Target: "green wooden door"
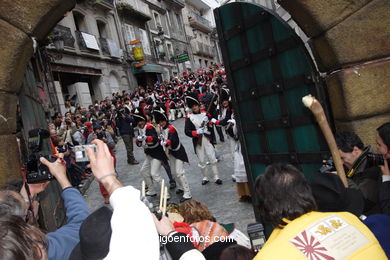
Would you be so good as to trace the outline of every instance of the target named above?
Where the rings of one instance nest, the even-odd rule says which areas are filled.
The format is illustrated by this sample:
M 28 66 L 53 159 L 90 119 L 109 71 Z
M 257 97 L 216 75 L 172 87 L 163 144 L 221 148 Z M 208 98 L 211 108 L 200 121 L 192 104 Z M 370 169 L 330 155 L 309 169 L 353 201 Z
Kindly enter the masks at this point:
M 300 168 L 308 180 L 320 168 L 322 160 L 329 156 L 328 148 L 314 118 L 308 109 L 303 106 L 301 98 L 309 93 L 316 96 L 320 101 L 324 101 L 324 96 L 316 69 L 301 39 L 297 36 L 292 28 L 271 11 L 258 5 L 239 2 L 224 5 L 214 11 L 221 48 L 234 108 L 236 112 L 247 173 L 252 192 L 255 178 L 262 173 L 267 165 L 279 162 L 288 162 Z

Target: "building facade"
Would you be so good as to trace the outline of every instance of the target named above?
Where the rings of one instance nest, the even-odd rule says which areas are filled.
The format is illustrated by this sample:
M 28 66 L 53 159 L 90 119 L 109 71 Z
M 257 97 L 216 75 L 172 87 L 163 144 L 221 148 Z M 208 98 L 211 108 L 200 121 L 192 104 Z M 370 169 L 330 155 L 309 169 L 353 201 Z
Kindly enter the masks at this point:
M 219 3 L 214 0 L 185 0 L 185 9 L 184 7 L 183 12 L 185 27 L 185 31 L 189 39 L 192 50 L 194 64 L 196 69 L 203 67 L 207 67 L 215 63 L 221 63 L 222 60 L 215 28 L 215 22 L 213 12 L 214 8 L 218 7 Z
M 92 104 L 96 100 L 101 100 L 112 95 L 112 93 L 129 89 L 130 85 L 135 83 L 129 80 L 129 74 L 123 62 L 123 53 L 124 45 L 118 29 L 118 19 L 115 12 L 113 0 L 96 1 L 86 0 L 78 0 L 75 8 L 64 17 L 56 26 L 49 37 L 55 37 L 58 35 L 64 39 L 64 51 L 52 62 L 51 67 L 55 82 L 55 87 L 62 112 L 64 109 L 64 98 L 73 97 L 75 102 L 85 107 Z M 48 46 L 48 52 L 56 56 L 55 49 Z

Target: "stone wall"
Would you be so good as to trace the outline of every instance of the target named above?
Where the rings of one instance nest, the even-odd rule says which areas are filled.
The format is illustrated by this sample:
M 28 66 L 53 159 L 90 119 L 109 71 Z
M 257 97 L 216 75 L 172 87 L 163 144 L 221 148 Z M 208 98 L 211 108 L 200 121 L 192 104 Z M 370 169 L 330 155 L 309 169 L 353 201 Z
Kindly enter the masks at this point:
M 75 4 L 74 0 L 41 0 L 37 1 L 23 0 L 2 0 L 0 6 L 0 34 L 2 38 L 0 52 L 0 145 L 0 185 L 1 185 L 12 179 L 20 178 L 20 168 L 19 153 L 15 135 L 14 134 L 16 127 L 16 108 L 17 96 L 20 90 L 27 64 L 33 53 L 33 38 L 39 40 L 44 38 L 51 30 L 54 25 L 62 18 L 65 13 L 73 8 Z
M 387 1 L 379 0 L 363 0 L 359 1 L 339 0 L 312 0 L 308 1 L 294 0 L 277 0 L 285 8 L 310 39 L 310 43 L 319 69 L 327 75 L 325 79 L 328 87 L 328 91 L 336 129 L 342 131 L 353 131 L 360 135 L 366 144 L 375 144 L 375 129 L 383 123 L 390 121 L 390 82 L 388 78 L 390 70 L 390 63 L 389 56 L 390 52 L 389 31 L 390 18 L 388 14 L 390 10 L 390 6 Z

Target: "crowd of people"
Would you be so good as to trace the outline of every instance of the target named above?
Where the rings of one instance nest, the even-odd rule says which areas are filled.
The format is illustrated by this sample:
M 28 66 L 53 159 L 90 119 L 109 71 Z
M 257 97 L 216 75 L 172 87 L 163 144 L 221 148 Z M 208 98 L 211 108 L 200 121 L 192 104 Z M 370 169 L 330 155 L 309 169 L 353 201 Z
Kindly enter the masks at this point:
M 347 169 L 349 188 L 345 187 L 332 168 L 315 174 L 310 184 L 296 167 L 288 164 L 271 164 L 256 180 L 253 195 L 249 192 L 236 123 L 223 66 L 216 66 L 193 73 L 184 73 L 182 77 L 176 78 L 144 88 L 140 87 L 131 93 L 116 93 L 111 97 L 85 108 L 78 106 L 71 97 L 66 100 L 66 114 L 56 113 L 49 127 L 52 148 L 58 159 L 53 163 L 42 157 L 40 162 L 47 166 L 60 185 L 67 219 L 65 224 L 56 231 L 45 234 L 29 220 L 37 216 L 31 199 L 45 189 L 48 183 L 24 184 L 18 190 L 7 188 L 0 190 L 0 259 L 180 259 L 214 259 L 219 260 L 242 259 L 386 259 L 390 254 L 390 121 L 376 129 L 377 154 L 373 154 L 373 148 L 364 146 L 357 134 L 348 132 L 336 133 L 336 139 L 344 165 Z M 218 154 L 214 148 L 218 135 L 221 142 L 225 141 L 224 131 L 229 140 L 234 161 L 233 175 L 241 201 L 250 201 L 253 196 L 263 221 L 273 227 L 272 234 L 258 253 L 250 248 L 252 243 L 245 234 L 231 226 L 219 223 L 207 206 L 193 198 L 183 165 L 188 162 L 187 147 L 183 147 L 178 132 L 183 130 L 187 138 L 191 138 L 201 174 L 199 180 L 199 185 L 223 185 L 218 169 Z M 146 187 L 145 196 L 149 198 L 159 195 L 157 188 L 164 188 L 161 167 L 167 172 L 170 187 L 182 196 L 179 206 L 170 205 L 166 215 L 151 210 L 148 200 L 141 200 L 141 192 L 132 186 L 124 186 L 118 179 L 116 167 L 115 147 L 120 137 L 126 148 L 127 164 L 134 165 L 142 160 L 141 175 Z M 90 214 L 85 200 L 77 189 L 85 178 L 92 174 L 99 183 L 105 202 L 110 204 L 111 208 L 104 206 Z M 72 151 L 72 147 L 84 144 L 95 144 L 98 151 L 86 147 L 89 163 L 76 163 Z M 134 158 L 133 143 L 144 149 L 145 158 Z M 184 116 L 185 128 L 178 130 L 171 122 Z

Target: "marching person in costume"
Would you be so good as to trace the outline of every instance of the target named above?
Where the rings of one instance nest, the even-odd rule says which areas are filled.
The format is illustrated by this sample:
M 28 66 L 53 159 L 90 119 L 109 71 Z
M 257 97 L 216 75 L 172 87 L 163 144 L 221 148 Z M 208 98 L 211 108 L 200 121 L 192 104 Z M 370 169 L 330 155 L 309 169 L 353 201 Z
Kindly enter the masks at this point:
M 146 157 L 144 161 L 140 171 L 148 187 L 148 191 L 146 193 L 147 196 L 157 196 L 154 185 L 155 182 L 160 188 L 162 179 L 160 173 L 162 162 L 168 163 L 168 159 L 161 145 L 155 128 L 152 124 L 148 123 L 145 116 L 140 109 L 135 109 L 133 116 L 135 123 L 139 129 L 139 134 L 136 139 L 136 145 L 139 147 L 144 147 L 145 155 Z M 168 196 L 169 199 L 169 193 Z
M 213 179 L 215 183 L 219 185 L 223 183 L 219 176 L 217 165 L 217 160 L 215 156 L 215 151 L 214 146 L 210 143 L 211 135 L 211 128 L 209 124 L 209 118 L 205 111 L 200 111 L 200 104 L 196 93 L 190 93 L 186 98 L 187 107 L 191 108 L 192 112 L 190 112 L 186 118 L 185 123 L 185 134 L 192 138 L 194 149 L 196 153 L 199 160 L 199 164 L 198 165 L 200 168 L 203 176 L 202 185 L 209 183 L 209 178 L 207 173 L 206 162 L 206 155 L 209 159 L 210 163 L 213 174 Z
M 176 192 L 178 194 L 183 193 L 183 197 L 180 202 L 191 199 L 192 197 L 186 177 L 183 165 L 186 161 L 188 164 L 188 157 L 184 147 L 181 143 L 176 129 L 173 125 L 169 124 L 169 122 L 166 116 L 166 113 L 163 107 L 158 107 L 153 111 L 154 118 L 156 122 L 161 128 L 161 145 L 166 148 L 168 152 L 168 156 L 172 172 L 175 177 L 178 181 L 179 186 Z
M 239 140 L 238 132 L 233 110 L 229 101 L 230 98 L 229 93 L 229 89 L 222 88 L 220 97 L 222 105 L 222 112 L 220 116 L 220 120 L 212 119 L 211 118 L 211 122 L 224 127 L 230 141 L 231 153 L 232 151 L 234 166 L 234 174 L 231 176 L 237 185 L 237 192 L 241 202 L 250 202 L 251 198 L 248 183 L 241 147 Z

